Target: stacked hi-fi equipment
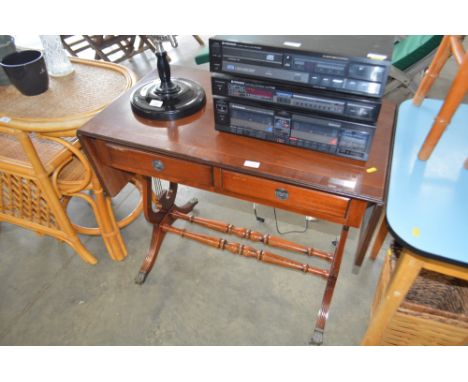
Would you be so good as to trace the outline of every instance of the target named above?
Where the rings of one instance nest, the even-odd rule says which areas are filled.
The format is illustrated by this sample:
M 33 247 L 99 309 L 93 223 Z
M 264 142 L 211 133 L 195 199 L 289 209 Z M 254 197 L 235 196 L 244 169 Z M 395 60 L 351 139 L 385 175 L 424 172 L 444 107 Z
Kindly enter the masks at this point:
M 363 161 L 367 161 L 374 136 L 382 98 L 389 71 L 393 40 L 392 36 L 217 36 L 209 40 L 210 56 L 210 66 L 216 130 L 286 144 Z

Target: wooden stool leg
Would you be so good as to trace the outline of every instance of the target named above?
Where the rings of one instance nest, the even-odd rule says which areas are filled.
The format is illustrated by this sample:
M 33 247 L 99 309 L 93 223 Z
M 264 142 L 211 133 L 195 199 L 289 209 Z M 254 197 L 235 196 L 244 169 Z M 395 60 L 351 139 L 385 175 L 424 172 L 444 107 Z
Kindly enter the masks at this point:
M 461 65 L 449 90 L 441 109 L 435 119 L 435 121 L 422 146 L 417 157 L 423 161 L 428 159 L 450 121 L 457 108 L 461 102 L 468 88 L 468 52 L 465 57 L 465 62 Z
M 371 250 L 370 258 L 374 261 L 377 257 L 385 239 L 388 233 L 388 228 L 385 216 L 384 215 L 381 221 L 380 226 L 375 239 L 373 246 Z
M 423 263 L 412 255 L 408 250 L 403 250 L 401 257 L 398 262 L 397 268 L 383 299 L 370 323 L 361 345 L 379 345 L 385 329 L 391 321 L 394 314 L 404 299 L 408 291 L 419 274 Z
M 358 246 L 356 251 L 356 255 L 354 265 L 353 273 L 357 274 L 359 272 L 359 268 L 362 264 L 370 242 L 375 231 L 375 227 L 376 227 L 382 215 L 384 210 L 383 206 L 375 205 L 374 204 L 372 212 L 367 223 L 363 224 L 359 233 Z
M 442 41 L 430 66 L 428 70 L 420 84 L 418 89 L 413 99 L 413 104 L 418 106 L 420 105 L 435 81 L 450 55 L 450 41 L 449 36 L 445 36 Z

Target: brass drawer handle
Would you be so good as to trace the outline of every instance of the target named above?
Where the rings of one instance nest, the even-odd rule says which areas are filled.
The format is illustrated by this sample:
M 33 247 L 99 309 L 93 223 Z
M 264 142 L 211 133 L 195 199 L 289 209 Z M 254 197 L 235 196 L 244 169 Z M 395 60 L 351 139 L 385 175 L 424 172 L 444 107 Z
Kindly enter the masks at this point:
M 279 188 L 275 190 L 275 194 L 278 199 L 283 200 L 287 200 L 288 198 L 288 192 L 287 190 L 282 188 Z
M 158 160 L 153 160 L 152 163 L 153 168 L 158 171 L 163 171 L 165 168 L 164 163 L 162 161 Z

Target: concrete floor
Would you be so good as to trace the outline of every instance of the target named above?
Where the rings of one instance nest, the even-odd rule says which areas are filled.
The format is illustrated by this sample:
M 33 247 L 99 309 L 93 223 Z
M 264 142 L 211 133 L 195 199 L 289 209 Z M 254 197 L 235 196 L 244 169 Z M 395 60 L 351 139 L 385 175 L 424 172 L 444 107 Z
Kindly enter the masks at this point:
M 321 279 L 233 255 L 169 235 L 165 239 L 155 266 L 143 287 L 133 282 L 148 249 L 151 233 L 151 226 L 141 216 L 122 232 L 129 254 L 124 262 L 113 262 L 108 256 L 100 237 L 82 236 L 83 242 L 100 261 L 95 267 L 85 264 L 68 246 L 48 237 L 42 237 L 13 225 L 2 223 L 0 229 L 0 345 L 306 345 L 312 334 L 325 283 Z M 366 260 L 358 275 L 352 273 L 353 259 L 358 233 L 355 229 L 351 229 L 324 336 L 324 345 L 358 345 L 366 330 L 375 287 L 381 268 L 383 254 L 374 262 Z M 266 219 L 264 224 L 256 221 L 249 203 L 182 186 L 178 195 L 179 204 L 195 196 L 200 202 L 194 213 L 276 235 L 275 223 L 272 209 L 260 205 L 257 212 Z M 336 225 L 318 221 L 311 223 L 306 234 L 288 234 L 285 238 L 331 251 L 340 227 Z M 170 51 L 173 64 L 194 65 L 193 56 L 201 49 L 191 36 L 180 36 L 180 48 Z M 113 200 L 115 213 L 122 217 L 136 202 L 139 194 L 130 185 Z M 140 76 L 155 67 L 155 60 L 149 52 L 124 63 Z M 279 226 L 282 231 L 302 229 L 305 217 L 278 210 Z M 93 224 L 92 214 L 83 201 L 73 201 L 68 211 L 76 222 Z M 430 96 L 434 98 L 443 98 L 456 65 L 450 62 Z M 410 96 L 404 89 L 389 96 L 398 103 Z M 204 232 L 202 228 L 191 226 L 192 231 Z M 182 228 L 189 223 L 177 222 Z

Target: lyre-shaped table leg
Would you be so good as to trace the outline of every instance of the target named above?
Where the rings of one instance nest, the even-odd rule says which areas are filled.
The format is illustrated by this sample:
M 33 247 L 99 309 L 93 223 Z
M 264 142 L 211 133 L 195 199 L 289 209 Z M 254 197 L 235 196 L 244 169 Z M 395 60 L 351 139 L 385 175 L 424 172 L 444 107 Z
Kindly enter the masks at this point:
M 153 224 L 153 229 L 150 247 L 145 258 L 138 274 L 135 279 L 135 283 L 140 285 L 144 283 L 148 275 L 151 271 L 155 263 L 162 243 L 166 233 L 160 227 L 164 225 L 170 225 L 176 220 L 170 213 L 175 210 L 187 213 L 191 212 L 199 200 L 193 199 L 187 203 L 180 207 L 175 205 L 175 201 L 178 187 L 177 183 L 170 182 L 169 190 L 165 190 L 162 194 L 158 196 L 158 204 L 161 208 L 157 212 L 153 210 L 153 195 L 151 177 L 142 177 L 143 191 L 143 208 L 146 220 Z
M 154 224 L 153 229 L 150 247 L 146 256 L 141 266 L 138 274 L 135 279 L 135 283 L 140 285 L 143 284 L 146 279 L 147 275 L 151 272 L 153 266 L 157 258 L 158 253 L 164 238 L 167 233 L 161 229 L 161 224 Z M 170 224 L 174 221 L 168 215 L 167 219 L 163 219 L 163 222 Z
M 174 205 L 174 210 L 184 214 L 190 213 L 198 202 L 198 199 L 194 198 L 193 197 L 190 201 L 181 206 Z

